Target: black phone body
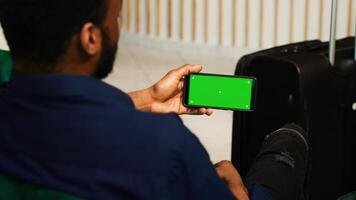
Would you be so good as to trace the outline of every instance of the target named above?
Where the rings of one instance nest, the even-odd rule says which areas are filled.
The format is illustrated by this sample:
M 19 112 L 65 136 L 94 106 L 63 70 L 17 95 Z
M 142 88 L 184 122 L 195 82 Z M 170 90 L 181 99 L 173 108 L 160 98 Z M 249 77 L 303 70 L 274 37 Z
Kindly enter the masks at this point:
M 256 109 L 257 81 L 255 77 L 224 75 L 214 74 L 198 73 L 200 74 L 191 74 L 185 77 L 184 78 L 184 85 L 183 104 L 187 107 L 197 108 L 202 107 L 217 109 L 228 110 L 252 112 Z

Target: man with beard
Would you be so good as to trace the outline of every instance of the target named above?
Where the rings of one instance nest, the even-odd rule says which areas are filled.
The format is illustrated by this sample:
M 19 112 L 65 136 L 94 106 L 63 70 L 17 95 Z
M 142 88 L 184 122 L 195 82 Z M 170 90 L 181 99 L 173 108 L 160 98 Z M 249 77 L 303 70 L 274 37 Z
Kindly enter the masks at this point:
M 122 5 L 122 0 L 0 0 L 0 21 L 14 61 L 14 71 L 10 81 L 0 86 L 0 174 L 88 199 L 205 199 L 248 199 L 247 192 L 236 169 L 230 163 L 225 161 L 213 166 L 206 151 L 198 140 L 182 123 L 176 114 L 212 114 L 211 109 L 188 109 L 182 105 L 182 77 L 191 73 L 199 73 L 203 68 L 199 65 L 185 65 L 171 71 L 161 80 L 153 86 L 143 90 L 127 94 L 100 81 L 110 73 L 113 67 L 119 36 L 119 21 Z

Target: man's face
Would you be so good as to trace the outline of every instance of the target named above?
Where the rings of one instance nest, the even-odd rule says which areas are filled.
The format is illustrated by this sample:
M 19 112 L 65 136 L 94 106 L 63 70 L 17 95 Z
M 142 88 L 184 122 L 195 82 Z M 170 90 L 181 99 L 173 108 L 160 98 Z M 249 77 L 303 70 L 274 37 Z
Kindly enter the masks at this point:
M 94 77 L 101 79 L 107 77 L 110 72 L 112 71 L 116 55 L 119 37 L 120 35 L 120 26 L 119 26 L 121 15 L 122 4 L 122 0 L 108 0 L 108 9 L 106 19 L 105 19 L 101 28 L 102 38 L 102 51 L 96 70 Z

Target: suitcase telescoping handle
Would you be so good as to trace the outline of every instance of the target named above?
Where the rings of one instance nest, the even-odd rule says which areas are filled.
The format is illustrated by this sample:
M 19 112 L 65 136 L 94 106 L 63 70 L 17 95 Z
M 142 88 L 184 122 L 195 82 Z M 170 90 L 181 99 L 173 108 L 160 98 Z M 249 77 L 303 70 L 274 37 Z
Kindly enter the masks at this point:
M 337 0 L 332 0 L 331 21 L 331 23 L 330 28 L 331 26 L 330 32 L 330 36 L 329 53 L 329 61 L 331 66 L 333 66 L 335 65 L 336 43 L 336 35 L 337 19 L 337 15 L 338 5 Z
M 331 22 L 330 38 L 329 53 L 329 60 L 331 68 L 331 70 L 337 73 L 338 74 L 345 76 L 353 74 L 356 70 L 356 29 L 355 31 L 355 47 L 354 58 L 352 59 L 348 59 L 336 60 L 336 38 L 337 22 L 338 0 L 332 0 Z M 356 28 L 356 24 L 355 27 Z

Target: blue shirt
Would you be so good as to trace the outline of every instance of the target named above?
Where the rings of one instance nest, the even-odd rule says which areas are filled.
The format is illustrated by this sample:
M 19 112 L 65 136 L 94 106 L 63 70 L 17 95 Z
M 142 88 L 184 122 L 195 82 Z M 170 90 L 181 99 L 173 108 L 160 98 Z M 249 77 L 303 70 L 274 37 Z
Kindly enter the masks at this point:
M 129 199 L 168 200 L 197 199 L 201 200 L 218 199 L 234 199 L 229 190 L 218 177 L 206 151 L 196 137 L 186 128 L 175 114 L 161 114 L 145 113 L 137 111 L 128 95 L 94 78 L 78 76 L 59 76 L 55 75 L 41 76 L 31 76 L 15 75 L 9 83 L 1 85 L 0 90 L 0 172 L 33 183 L 52 188 L 78 196 L 90 199 Z

